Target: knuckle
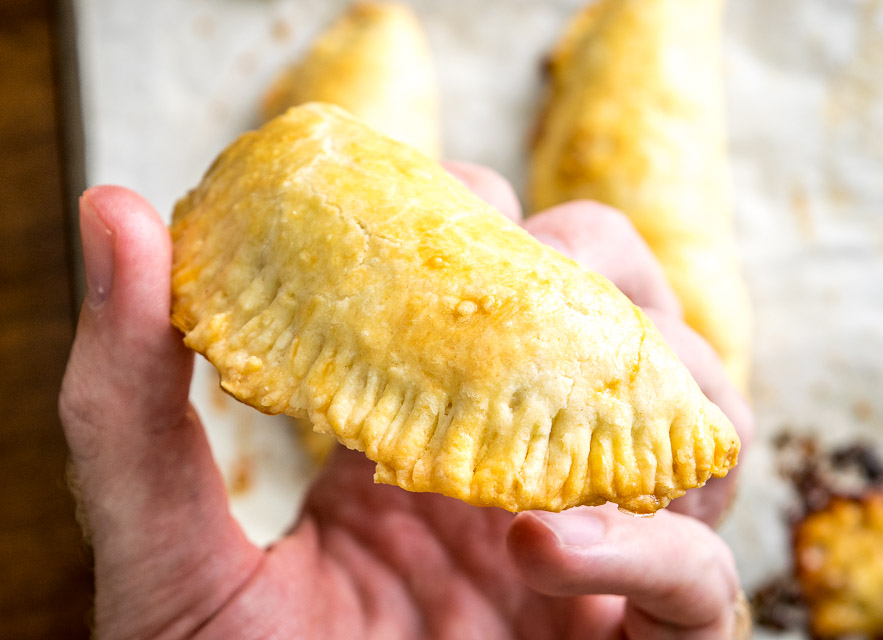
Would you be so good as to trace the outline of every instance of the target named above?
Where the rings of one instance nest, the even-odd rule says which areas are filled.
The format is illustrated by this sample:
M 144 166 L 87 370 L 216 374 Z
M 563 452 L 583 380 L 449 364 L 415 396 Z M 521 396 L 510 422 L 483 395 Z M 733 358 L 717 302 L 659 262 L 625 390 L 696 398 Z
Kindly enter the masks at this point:
M 58 402 L 59 415 L 74 463 L 91 460 L 98 454 L 98 440 L 95 436 L 98 413 L 86 390 L 80 385 L 75 382 L 69 372 L 64 378 Z
M 642 241 L 634 225 L 627 215 L 621 211 L 612 207 L 600 203 L 592 202 L 591 207 L 592 215 L 595 216 L 597 223 L 601 226 L 609 233 L 619 235 L 635 241 Z

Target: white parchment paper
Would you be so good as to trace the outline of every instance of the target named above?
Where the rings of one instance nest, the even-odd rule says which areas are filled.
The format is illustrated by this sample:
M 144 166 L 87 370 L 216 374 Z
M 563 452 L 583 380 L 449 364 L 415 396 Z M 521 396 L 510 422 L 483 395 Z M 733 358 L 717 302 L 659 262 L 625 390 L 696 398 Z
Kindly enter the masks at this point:
M 780 515 L 788 499 L 787 488 L 774 477 L 768 439 L 783 426 L 818 433 L 831 443 L 862 437 L 883 442 L 883 184 L 883 0 L 732 0 L 727 14 L 725 54 L 737 235 L 756 313 L 753 396 L 760 436 L 742 461 L 743 489 L 723 533 L 734 549 L 743 579 L 749 589 L 786 565 L 789 540 Z M 142 192 L 164 213 L 198 180 L 216 154 L 239 133 L 255 125 L 257 99 L 275 72 L 302 50 L 347 4 L 342 0 L 152 0 L 78 0 L 77 4 L 89 183 L 120 183 Z M 540 95 L 540 60 L 581 0 L 412 0 L 431 38 L 442 93 L 445 156 L 491 165 L 522 187 L 526 142 Z M 232 508 L 252 538 L 265 544 L 285 530 L 294 515 L 311 466 L 298 453 L 285 420 L 265 417 L 222 396 L 210 366 L 198 367 L 193 394 L 232 492 Z

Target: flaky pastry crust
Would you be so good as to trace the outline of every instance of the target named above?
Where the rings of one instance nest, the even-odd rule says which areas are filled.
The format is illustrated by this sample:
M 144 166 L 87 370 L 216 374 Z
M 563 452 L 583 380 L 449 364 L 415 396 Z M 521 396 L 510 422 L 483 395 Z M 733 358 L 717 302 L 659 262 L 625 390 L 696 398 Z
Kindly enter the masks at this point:
M 740 442 L 730 422 L 703 394 L 644 314 L 606 280 L 542 244 L 477 197 L 423 154 L 376 133 L 335 106 L 311 103 L 294 109 L 234 142 L 214 163 L 199 186 L 176 205 L 173 224 L 173 323 L 185 333 L 185 342 L 218 367 L 223 389 L 261 411 L 308 417 L 316 428 L 377 462 L 375 480 L 412 490 L 439 492 L 477 505 L 556 510 L 611 501 L 632 512 L 651 513 L 713 476 L 723 476 L 736 462 Z

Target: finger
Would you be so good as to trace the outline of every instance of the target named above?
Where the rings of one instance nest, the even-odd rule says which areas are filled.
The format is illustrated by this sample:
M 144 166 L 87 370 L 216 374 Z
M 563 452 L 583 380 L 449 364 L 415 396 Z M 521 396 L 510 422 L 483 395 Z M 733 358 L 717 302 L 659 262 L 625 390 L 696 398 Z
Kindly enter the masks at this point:
M 516 194 L 510 183 L 496 171 L 476 164 L 461 162 L 446 162 L 442 165 L 450 173 L 477 195 L 513 221 L 520 222 L 523 216 L 520 203 Z
M 680 639 L 685 640 L 716 640 L 729 637 L 734 623 L 733 604 L 740 589 L 731 553 L 722 540 L 703 524 L 691 518 L 661 511 L 652 518 L 636 518 L 622 514 L 611 508 L 577 508 L 562 513 L 526 512 L 515 517 L 508 535 L 508 546 L 513 560 L 528 584 L 539 592 L 556 596 L 572 596 L 594 594 L 614 594 L 627 597 L 623 625 L 627 638 L 646 640 Z
M 120 472 L 131 471 L 133 464 L 155 450 L 154 437 L 161 438 L 168 432 L 190 429 L 183 417 L 187 414 L 192 358 L 168 320 L 170 247 L 166 229 L 156 213 L 136 195 L 116 188 L 97 188 L 86 192 L 81 201 L 80 223 L 88 291 L 80 316 L 77 334 L 67 368 L 60 400 L 60 409 L 82 490 L 87 491 L 98 485 L 104 490 L 119 483 Z
M 741 441 L 741 458 L 748 449 L 753 439 L 755 428 L 753 412 L 742 395 L 731 382 L 718 355 L 704 339 L 678 319 L 649 308 L 646 312 L 674 351 L 690 372 L 707 398 L 719 406 L 735 427 Z M 713 478 L 700 490 L 691 490 L 683 497 L 674 501 L 669 507 L 674 511 L 691 515 L 713 526 L 718 524 L 728 509 L 736 490 L 739 465 L 723 478 Z
M 80 315 L 77 333 L 63 382 L 59 410 L 71 452 L 82 505 L 92 535 L 96 556 L 96 579 L 118 581 L 122 575 L 134 580 L 121 588 L 136 591 L 148 581 L 145 573 L 135 568 L 148 566 L 162 577 L 171 597 L 183 585 L 209 571 L 226 572 L 231 585 L 258 560 L 238 552 L 250 547 L 228 513 L 225 490 L 199 421 L 187 403 L 192 357 L 169 322 L 171 245 L 166 227 L 150 205 L 134 193 L 121 188 L 101 187 L 88 190 L 81 199 L 80 222 L 88 292 Z M 230 560 L 219 564 L 217 557 Z
M 654 308 L 676 316 L 681 316 L 681 307 L 660 266 L 647 245 L 630 222 L 622 213 L 599 203 L 587 201 L 574 201 L 557 206 L 529 218 L 524 224 L 524 228 L 538 239 L 593 270 L 605 276 L 638 306 Z

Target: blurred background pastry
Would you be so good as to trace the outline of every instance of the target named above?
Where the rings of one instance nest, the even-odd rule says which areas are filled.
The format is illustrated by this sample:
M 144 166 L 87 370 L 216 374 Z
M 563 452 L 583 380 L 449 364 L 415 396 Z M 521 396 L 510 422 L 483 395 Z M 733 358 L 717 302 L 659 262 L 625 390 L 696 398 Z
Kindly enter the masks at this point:
M 351 6 L 317 37 L 307 52 L 278 76 L 264 95 L 261 108 L 262 119 L 267 120 L 296 105 L 312 101 L 330 102 L 342 107 L 382 133 L 415 147 L 432 158 L 441 156 L 441 144 L 437 80 L 428 40 L 416 15 L 406 4 L 360 1 Z
M 600 0 L 576 15 L 550 56 L 548 90 L 532 144 L 527 195 L 534 212 L 574 199 L 594 199 L 624 211 L 655 253 L 682 304 L 687 323 L 707 339 L 722 358 L 731 378 L 745 392 L 748 387 L 751 323 L 747 290 L 740 272 L 732 228 L 721 59 L 722 0 Z

